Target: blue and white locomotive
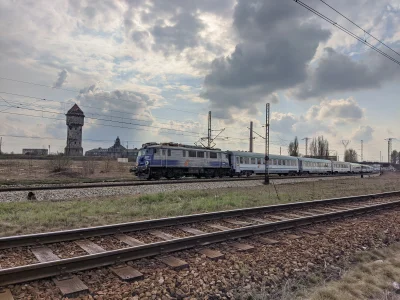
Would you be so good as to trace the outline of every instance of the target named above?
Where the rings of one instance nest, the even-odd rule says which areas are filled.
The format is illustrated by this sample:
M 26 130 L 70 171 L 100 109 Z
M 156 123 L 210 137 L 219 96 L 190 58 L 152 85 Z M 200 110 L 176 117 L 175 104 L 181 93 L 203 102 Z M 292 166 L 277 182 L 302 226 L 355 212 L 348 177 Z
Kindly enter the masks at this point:
M 163 177 L 169 179 L 173 178 L 177 179 L 186 176 L 204 177 L 208 178 L 228 176 L 230 173 L 230 167 L 227 153 L 218 149 L 210 149 L 194 146 L 172 143 L 147 143 L 143 145 L 138 154 L 137 161 L 137 166 L 134 173 L 141 179 L 153 179 L 157 180 Z
M 147 143 L 143 145 L 138 154 L 137 161 L 137 165 L 133 172 L 141 179 L 153 179 L 157 180 L 163 177 L 169 179 L 173 178 L 177 179 L 186 176 L 191 176 L 211 178 L 229 176 L 249 176 L 255 174 L 264 174 L 266 169 L 265 166 L 265 154 L 241 151 L 225 151 L 175 143 Z M 268 174 L 286 175 L 323 174 L 321 175 L 355 173 L 371 173 L 375 170 L 370 166 L 356 163 L 340 162 L 323 159 L 277 155 L 270 155 L 268 163 Z

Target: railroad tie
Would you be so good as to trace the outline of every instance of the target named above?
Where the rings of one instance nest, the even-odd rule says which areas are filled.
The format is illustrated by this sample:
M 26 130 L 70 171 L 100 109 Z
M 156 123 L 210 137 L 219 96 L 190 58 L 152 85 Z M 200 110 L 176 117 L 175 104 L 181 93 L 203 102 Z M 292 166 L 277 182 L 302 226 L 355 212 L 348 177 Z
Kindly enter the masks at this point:
M 255 248 L 254 246 L 247 244 L 235 242 L 230 245 L 235 248 L 237 249 L 235 250 L 242 252 L 252 250 Z
M 153 230 L 155 231 L 150 231 L 150 234 L 159 238 L 163 240 L 167 241 L 175 239 L 177 239 L 178 238 L 168 233 L 158 230 Z
M 219 251 L 214 250 L 210 249 L 206 248 L 208 249 L 202 249 L 198 251 L 199 253 L 204 255 L 208 258 L 212 260 L 217 260 L 223 258 L 224 258 L 225 255 Z
M 184 226 L 180 226 L 182 227 L 179 227 L 179 229 L 185 232 L 190 233 L 194 235 L 198 235 L 205 234 L 205 232 L 194 228 Z
M 31 251 L 38 260 L 39 262 L 43 262 L 56 261 L 61 259 L 48 247 L 43 246 L 43 247 L 32 248 Z
M 280 243 L 278 240 L 276 240 L 264 237 L 259 237 L 259 240 L 264 243 L 272 245 Z
M 208 227 L 209 225 L 209 227 L 223 231 L 227 230 L 231 230 L 231 228 L 227 227 L 217 224 L 207 224 Z
M 159 259 L 162 262 L 173 269 L 177 270 L 189 267 L 188 263 L 178 258 L 171 256 L 167 256 L 169 257 L 163 257 Z
M 241 226 L 249 226 L 254 224 L 248 222 L 232 219 L 224 219 L 223 221 L 228 223 L 231 224 Z
M 89 291 L 88 287 L 76 276 L 69 276 L 71 277 L 61 278 L 53 278 L 53 281 L 55 284 L 59 289 L 64 297 L 75 297 L 79 294 L 84 293 L 88 293 Z
M 264 219 L 251 217 L 247 217 L 245 218 L 253 222 L 260 223 L 269 223 L 269 221 Z
M 106 252 L 106 250 L 100 246 L 89 240 L 79 240 L 74 242 L 76 243 L 76 244 L 89 254 L 95 254 L 99 253 Z
M 145 243 L 141 242 L 141 241 L 134 238 L 125 234 L 118 234 L 114 236 L 116 238 L 122 242 L 130 246 L 135 247 L 145 245 Z
M 142 273 L 135 269 L 130 266 L 126 265 L 120 265 L 122 266 L 118 266 L 110 268 L 110 270 L 122 280 L 125 281 L 133 281 L 140 280 L 144 279 L 144 275 Z

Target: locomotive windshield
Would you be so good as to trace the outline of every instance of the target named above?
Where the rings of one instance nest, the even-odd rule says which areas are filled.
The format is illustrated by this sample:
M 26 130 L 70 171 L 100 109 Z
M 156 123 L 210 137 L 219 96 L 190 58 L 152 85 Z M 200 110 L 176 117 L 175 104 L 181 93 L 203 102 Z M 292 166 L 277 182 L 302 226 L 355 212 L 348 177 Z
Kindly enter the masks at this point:
M 153 149 L 141 149 L 140 151 L 139 149 L 138 156 L 143 156 L 153 154 Z

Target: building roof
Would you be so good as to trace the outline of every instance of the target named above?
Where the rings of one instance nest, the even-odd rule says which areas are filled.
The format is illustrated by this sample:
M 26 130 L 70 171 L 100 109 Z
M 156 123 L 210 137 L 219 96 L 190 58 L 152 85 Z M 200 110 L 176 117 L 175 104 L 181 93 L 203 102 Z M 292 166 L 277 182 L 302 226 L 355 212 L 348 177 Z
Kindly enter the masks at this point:
M 67 115 L 71 114 L 74 115 L 84 115 L 83 111 L 81 110 L 77 104 L 74 104 L 72 108 L 67 112 Z

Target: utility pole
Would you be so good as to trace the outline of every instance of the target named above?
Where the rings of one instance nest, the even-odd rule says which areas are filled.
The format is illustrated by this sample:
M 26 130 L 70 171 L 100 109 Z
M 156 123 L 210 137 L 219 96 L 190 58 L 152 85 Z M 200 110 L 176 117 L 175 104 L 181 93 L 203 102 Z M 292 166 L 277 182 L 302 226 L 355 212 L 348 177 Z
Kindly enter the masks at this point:
M 269 162 L 269 141 L 270 117 L 270 103 L 266 103 L 266 122 L 265 129 L 266 127 L 265 136 L 265 162 L 264 160 L 265 166 L 265 179 L 264 184 L 269 185 L 269 170 L 268 166 Z
M 308 152 L 308 141 L 312 138 L 306 137 L 301 140 L 305 140 L 305 156 L 307 156 Z
M 391 162 L 390 157 L 392 150 L 392 140 L 396 139 L 394 138 L 386 138 L 388 139 L 384 139 L 388 141 L 388 163 L 390 163 Z
M 208 116 L 208 141 L 207 146 L 208 144 L 208 148 L 211 148 L 211 133 L 212 135 L 211 131 L 212 133 L 211 122 L 211 111 L 209 111 Z
M 49 152 L 48 155 L 52 154 L 51 153 L 50 149 L 50 145 L 48 145 Z
M 350 140 L 341 140 L 341 141 L 344 146 L 344 150 L 345 148 L 344 154 L 343 161 L 345 161 L 345 155 L 347 148 L 347 147 L 350 142 Z
M 253 123 L 251 120 L 250 125 L 250 135 L 249 140 L 250 138 L 249 143 L 249 152 L 253 152 Z
M 0 154 L 2 154 L 2 137 L 0 137 Z
M 361 162 L 363 162 L 363 140 L 361 140 Z

